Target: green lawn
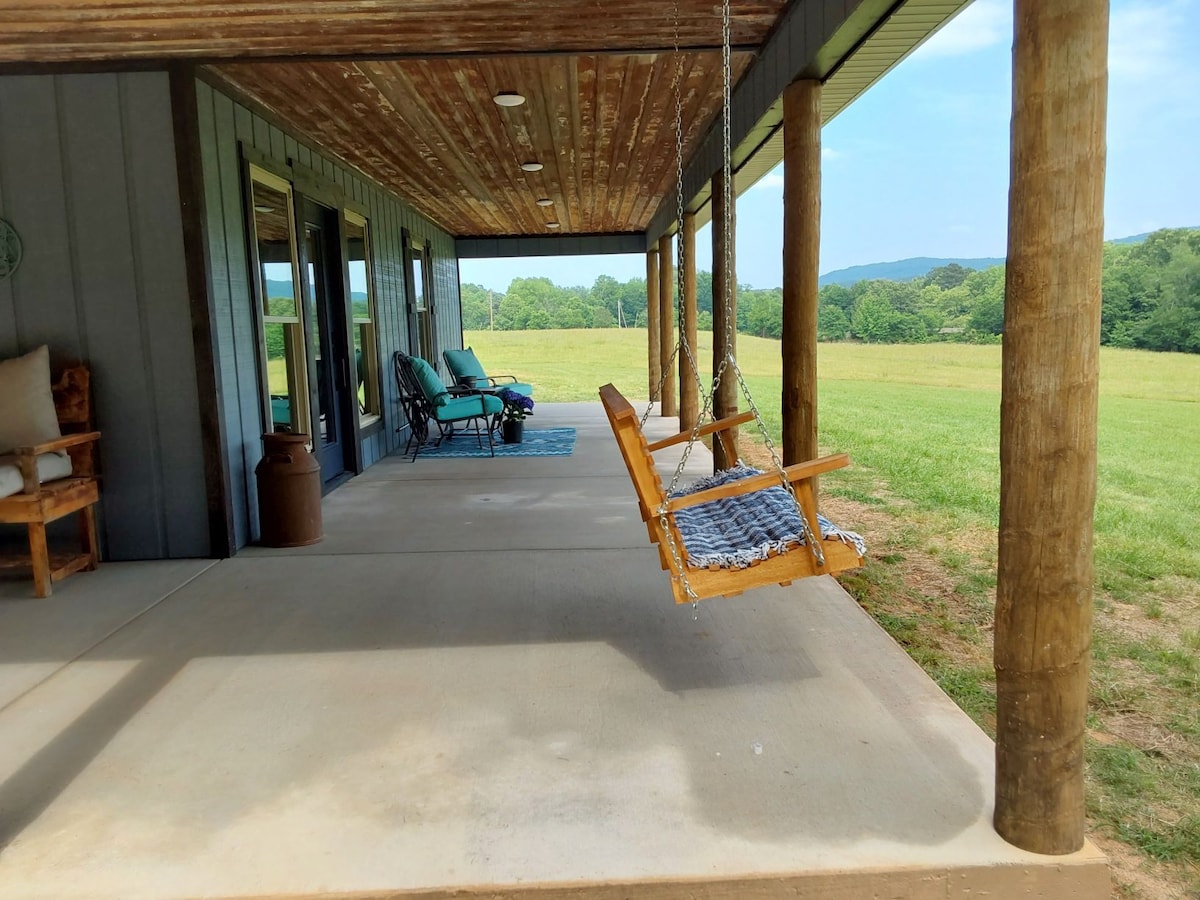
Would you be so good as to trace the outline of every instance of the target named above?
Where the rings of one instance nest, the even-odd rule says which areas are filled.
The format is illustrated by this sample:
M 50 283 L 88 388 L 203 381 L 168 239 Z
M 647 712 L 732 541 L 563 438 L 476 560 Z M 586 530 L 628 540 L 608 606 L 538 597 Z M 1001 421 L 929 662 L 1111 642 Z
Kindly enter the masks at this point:
M 1102 348 L 1098 436 L 1098 490 L 1095 524 L 1097 606 L 1089 748 L 1089 806 L 1094 834 L 1132 846 L 1151 873 L 1117 870 L 1118 885 L 1127 896 L 1200 895 L 1200 664 L 1200 537 L 1200 357 Z M 962 707 L 989 730 L 994 720 L 994 683 L 990 665 L 990 631 L 995 579 L 995 532 L 998 520 L 1000 347 L 944 344 L 883 346 L 822 343 L 819 353 L 819 431 L 823 450 L 850 452 L 853 468 L 821 479 L 823 491 L 848 503 L 873 525 L 871 563 L 860 573 L 842 581 Z M 465 337 L 491 373 L 511 373 L 534 383 L 539 401 L 593 400 L 599 385 L 611 381 L 636 404 L 649 396 L 645 330 L 470 332 Z M 779 435 L 780 344 L 739 335 L 739 362 L 771 432 Z M 711 363 L 711 335 L 701 334 L 698 358 Z

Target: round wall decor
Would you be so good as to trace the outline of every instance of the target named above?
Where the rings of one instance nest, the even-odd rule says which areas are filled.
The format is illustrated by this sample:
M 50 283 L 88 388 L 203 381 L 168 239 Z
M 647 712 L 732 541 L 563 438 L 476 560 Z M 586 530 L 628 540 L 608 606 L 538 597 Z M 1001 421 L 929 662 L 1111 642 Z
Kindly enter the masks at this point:
M 22 256 L 22 246 L 19 236 L 13 226 L 4 220 L 0 218 L 0 281 L 10 277 L 16 270 L 20 263 Z

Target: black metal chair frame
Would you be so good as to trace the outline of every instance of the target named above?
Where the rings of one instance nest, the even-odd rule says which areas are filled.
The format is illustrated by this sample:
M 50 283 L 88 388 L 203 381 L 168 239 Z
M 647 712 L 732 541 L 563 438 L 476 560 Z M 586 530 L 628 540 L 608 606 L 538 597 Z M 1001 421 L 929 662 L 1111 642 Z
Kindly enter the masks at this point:
M 397 349 L 393 356 L 394 370 L 400 404 L 409 424 L 410 433 L 403 453 L 407 457 L 411 447 L 412 453 L 411 461 L 415 462 L 421 448 L 430 442 L 429 422 L 431 418 L 438 427 L 439 435 L 432 445 L 438 448 L 443 440 L 452 439 L 456 431 L 469 431 L 472 421 L 479 448 L 483 447 L 483 432 L 487 433 L 489 451 L 494 458 L 494 433 L 500 418 L 500 414 L 493 417 L 485 413 L 456 420 L 468 423 L 461 429 L 454 429 L 455 422 L 442 422 L 437 420 L 430 402 L 422 390 L 412 369 L 409 355 Z M 446 391 L 457 395 L 494 393 L 487 391 L 457 387 Z

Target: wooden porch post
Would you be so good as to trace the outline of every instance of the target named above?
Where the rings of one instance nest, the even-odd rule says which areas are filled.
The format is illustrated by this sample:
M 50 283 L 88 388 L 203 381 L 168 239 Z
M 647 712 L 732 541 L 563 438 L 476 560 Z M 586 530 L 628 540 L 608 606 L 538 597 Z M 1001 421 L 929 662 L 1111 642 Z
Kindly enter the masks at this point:
M 1093 596 L 1093 515 L 1096 475 L 1096 438 L 1105 154 L 1108 0 L 1064 0 L 1058 3 L 1015 0 L 1009 232 L 1003 348 L 1000 453 L 1001 477 L 998 576 L 994 653 L 997 680 L 996 829 L 1009 842 L 1030 851 L 1059 855 L 1081 849 L 1085 824 L 1083 757 Z
M 784 201 L 782 348 L 783 371 L 782 402 L 783 462 L 788 465 L 817 458 L 817 318 L 820 212 L 820 132 L 821 126 L 820 83 L 812 79 L 792 83 L 784 90 Z
M 656 399 L 661 373 L 660 359 L 659 296 L 658 249 L 647 250 L 646 259 L 647 321 L 648 339 L 648 372 L 649 392 L 648 397 L 652 400 Z
M 682 332 L 693 355 L 697 354 L 697 279 L 695 245 L 696 229 L 694 213 L 686 212 L 682 218 L 680 264 L 683 270 Z M 681 350 L 679 357 L 680 431 L 691 431 L 699 416 L 699 396 L 696 372 L 686 353 Z
M 670 365 L 671 355 L 675 345 L 674 319 L 675 320 L 673 283 L 674 273 L 671 238 L 668 233 L 660 237 L 658 255 L 659 259 L 660 361 L 661 377 L 663 382 L 660 400 L 660 415 L 672 417 L 678 415 L 675 391 L 675 377 Z
M 737 321 L 735 243 L 736 225 L 735 218 L 736 202 L 729 203 L 729 231 L 725 230 L 724 174 L 719 172 L 712 180 L 713 214 L 712 223 L 713 289 L 713 368 L 714 374 L 728 350 L 736 357 L 736 329 Z M 732 372 L 727 370 L 715 394 L 713 404 L 714 418 L 719 419 L 736 414 L 738 405 L 738 385 Z M 719 471 L 735 465 L 737 461 L 737 428 L 726 433 L 727 444 L 720 441 L 713 441 L 714 471 Z M 725 333 L 727 321 L 730 325 L 729 344 L 726 345 Z M 732 459 L 726 451 L 726 446 L 733 448 Z M 726 286 L 727 282 L 729 298 L 726 305 Z M 726 268 L 726 252 L 730 263 Z

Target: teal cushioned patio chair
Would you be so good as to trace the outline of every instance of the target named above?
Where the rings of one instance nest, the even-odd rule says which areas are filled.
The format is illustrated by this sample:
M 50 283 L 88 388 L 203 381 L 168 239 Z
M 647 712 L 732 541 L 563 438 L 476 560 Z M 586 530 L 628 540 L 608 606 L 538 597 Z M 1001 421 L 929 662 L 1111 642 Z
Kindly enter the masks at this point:
M 528 397 L 532 397 L 533 389 L 531 384 L 518 382 L 514 375 L 488 376 L 470 346 L 463 350 L 445 349 L 442 354 L 447 367 L 456 384 L 489 392 L 497 392 L 507 389 Z
M 450 392 L 430 365 L 425 360 L 396 351 L 394 357 L 396 379 L 401 401 L 411 428 L 410 437 L 404 453 L 412 446 L 414 461 L 428 438 L 428 421 L 432 420 L 438 426 L 439 434 L 435 446 L 454 435 L 456 423 L 473 423 L 480 448 L 486 431 L 490 453 L 494 456 L 493 427 L 503 410 L 503 402 L 493 394 L 478 392 L 457 395 Z

